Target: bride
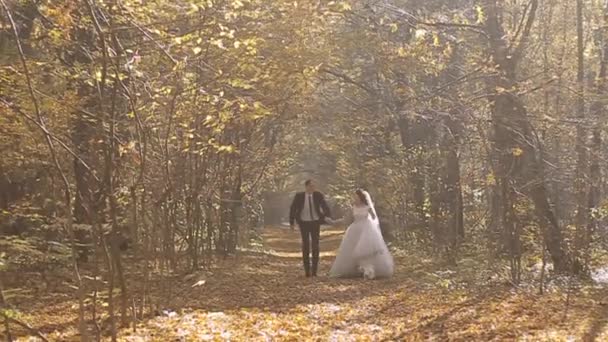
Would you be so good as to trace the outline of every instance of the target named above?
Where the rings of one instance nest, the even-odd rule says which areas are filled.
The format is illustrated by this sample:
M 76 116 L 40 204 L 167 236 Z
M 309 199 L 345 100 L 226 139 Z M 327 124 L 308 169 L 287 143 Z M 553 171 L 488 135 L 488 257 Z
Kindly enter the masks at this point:
M 367 191 L 359 189 L 353 194 L 352 223 L 347 229 L 341 242 L 337 256 L 330 271 L 330 277 L 356 277 L 362 275 L 365 279 L 386 278 L 392 276 L 394 266 L 392 257 L 384 240 L 380 229 L 379 222 L 371 197 Z

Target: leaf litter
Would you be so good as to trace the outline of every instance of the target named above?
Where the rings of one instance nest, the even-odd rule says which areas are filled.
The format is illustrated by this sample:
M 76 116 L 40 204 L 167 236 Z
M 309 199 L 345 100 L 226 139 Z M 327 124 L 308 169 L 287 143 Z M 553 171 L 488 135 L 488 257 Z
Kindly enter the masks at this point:
M 608 293 L 604 287 L 595 287 L 572 296 L 566 317 L 566 292 L 555 289 L 541 296 L 529 289 L 515 288 L 502 282 L 484 283 L 462 286 L 445 286 L 447 282 L 466 284 L 472 283 L 458 278 L 458 270 L 447 269 L 396 252 L 397 271 L 392 279 L 369 281 L 358 279 L 330 279 L 325 275 L 312 279 L 302 278 L 299 251 L 294 249 L 299 240 L 299 235 L 280 228 L 266 228 L 264 234 L 266 242 L 264 248 L 273 252 L 240 255 L 238 262 L 226 264 L 226 271 L 217 270 L 212 277 L 190 286 L 191 291 L 184 305 L 189 310 L 180 314 L 162 316 L 139 325 L 136 332 L 124 330 L 120 338 L 125 341 L 383 341 L 400 340 L 415 341 L 438 340 L 473 341 L 565 341 L 605 337 L 606 303 L 599 303 L 597 298 L 606 298 Z M 328 272 L 341 236 L 334 231 L 324 231 L 320 248 L 325 252 L 320 266 L 322 272 Z
M 268 228 L 263 231 L 264 241 L 263 250 L 242 251 L 236 256 L 220 262 L 212 269 L 187 276 L 170 276 L 150 282 L 149 294 L 161 308 L 157 317 L 146 317 L 138 322 L 136 329 L 124 328 L 119 332 L 119 341 L 407 341 L 551 341 L 608 340 L 608 292 L 604 284 L 578 284 L 568 297 L 568 290 L 559 284 L 548 287 L 545 295 L 540 295 L 534 286 L 513 287 L 499 276 L 488 276 L 488 270 L 470 261 L 452 269 L 435 263 L 430 259 L 395 250 L 396 270 L 394 278 L 371 281 L 360 279 L 331 279 L 326 276 L 340 241 L 341 231 L 331 230 L 322 232 L 321 248 L 323 252 L 319 278 L 310 279 L 302 276 L 298 233 L 279 228 Z M 40 329 L 51 341 L 77 341 L 76 310 L 70 309 L 75 303 L 66 293 L 58 292 L 20 304 L 20 319 Z M 131 274 L 131 293 L 139 293 L 141 284 Z M 26 333 L 16 334 L 18 341 L 32 341 Z M 100 314 L 105 314 L 105 309 L 100 307 Z

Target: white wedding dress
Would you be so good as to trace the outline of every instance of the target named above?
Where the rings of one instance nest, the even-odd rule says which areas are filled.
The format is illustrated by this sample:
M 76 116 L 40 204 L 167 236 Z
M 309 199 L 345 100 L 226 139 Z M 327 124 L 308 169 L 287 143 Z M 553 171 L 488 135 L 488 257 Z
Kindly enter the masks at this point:
M 352 211 L 353 217 L 353 223 L 347 228 L 342 241 L 336 258 L 329 273 L 330 277 L 355 277 L 362 276 L 367 279 L 382 278 L 392 277 L 394 266 L 393 259 L 383 238 L 373 205 L 371 206 L 354 206 Z

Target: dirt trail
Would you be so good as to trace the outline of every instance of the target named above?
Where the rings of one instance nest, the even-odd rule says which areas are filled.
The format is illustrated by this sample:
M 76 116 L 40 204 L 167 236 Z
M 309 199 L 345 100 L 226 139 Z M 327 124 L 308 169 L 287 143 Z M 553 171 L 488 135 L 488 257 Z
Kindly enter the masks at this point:
M 503 281 L 481 282 L 467 280 L 466 274 L 479 275 L 482 270 L 464 263 L 457 269 L 447 270 L 431 261 L 395 251 L 396 270 L 393 279 L 366 281 L 359 279 L 330 279 L 327 275 L 343 234 L 343 229 L 323 229 L 321 240 L 321 262 L 318 278 L 305 278 L 302 271 L 299 232 L 281 228 L 267 228 L 262 231 L 263 242 L 260 249 L 239 252 L 237 256 L 220 261 L 213 269 L 194 275 L 171 275 L 151 281 L 153 302 L 161 308 L 160 316 L 146 319 L 139 324 L 136 331 L 125 329 L 120 332 L 120 341 L 448 341 L 607 341 L 608 293 L 605 288 L 589 287 L 574 291 L 571 297 L 567 316 L 564 320 L 565 292 L 558 289 L 541 296 L 533 289 L 514 289 Z M 51 341 L 76 341 L 75 303 L 72 294 L 65 292 L 48 292 L 30 305 L 19 306 L 23 320 L 42 330 Z M 141 293 L 141 282 L 130 272 L 130 293 Z M 26 332 L 22 332 L 20 340 L 27 341 Z M 59 306 L 58 300 L 70 297 Z M 102 330 L 107 333 L 107 319 Z
M 488 341 L 522 340 L 558 341 L 598 334 L 604 327 L 605 310 L 603 304 L 597 302 L 598 294 L 581 296 L 572 301 L 568 319 L 563 320 L 564 297 L 560 294 L 536 295 L 527 291 L 517 291 L 507 286 L 472 286 L 458 290 L 443 287 L 432 281 L 433 265 L 402 256 L 396 257 L 396 271 L 393 279 L 370 281 L 355 279 L 331 279 L 326 277 L 344 230 L 328 229 L 322 231 L 320 274 L 319 278 L 305 278 L 302 271 L 299 233 L 280 228 L 267 228 L 262 232 L 264 252 L 247 252 L 220 265 L 216 271 L 205 275 L 203 285 L 192 287 L 191 283 L 183 287 L 188 292 L 186 296 L 176 291 L 169 306 L 177 310 L 145 323 L 135 333 L 125 333 L 121 339 L 131 341 L 207 340 L 256 341 L 364 341 L 396 340 L 419 341 L 425 340 Z

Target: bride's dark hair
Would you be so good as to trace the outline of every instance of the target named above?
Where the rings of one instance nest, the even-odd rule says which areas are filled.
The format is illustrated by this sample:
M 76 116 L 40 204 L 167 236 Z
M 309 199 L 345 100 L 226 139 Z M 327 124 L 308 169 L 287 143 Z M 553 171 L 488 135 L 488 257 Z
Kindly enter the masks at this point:
M 363 190 L 361 189 L 357 189 L 355 192 L 355 193 L 359 198 L 363 204 L 368 205 L 370 205 L 369 204 Z

